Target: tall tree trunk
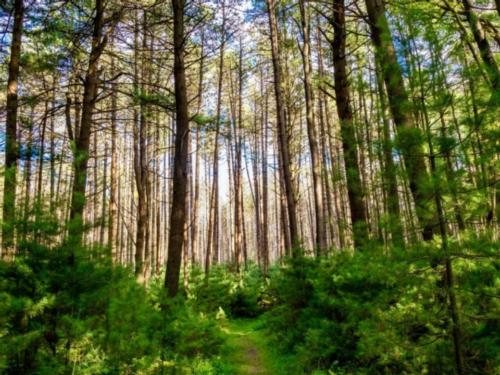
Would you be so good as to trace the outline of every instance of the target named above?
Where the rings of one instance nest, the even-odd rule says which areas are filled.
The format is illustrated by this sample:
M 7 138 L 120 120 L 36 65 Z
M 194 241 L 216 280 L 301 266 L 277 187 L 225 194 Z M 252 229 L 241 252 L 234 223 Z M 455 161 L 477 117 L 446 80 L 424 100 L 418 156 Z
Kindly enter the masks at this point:
M 243 71 L 243 50 L 242 41 L 240 37 L 239 53 L 238 76 L 239 80 L 238 87 L 238 119 L 235 123 L 235 155 L 234 178 L 235 183 L 234 194 L 234 225 L 235 229 L 234 240 L 235 261 L 237 272 L 239 272 L 240 268 L 242 248 L 242 222 L 241 212 L 242 190 L 241 178 L 242 156 L 242 143 L 243 121 L 243 84 L 244 80 Z
M 107 211 L 106 198 L 108 164 L 108 143 L 106 140 L 105 143 L 102 171 L 103 174 L 102 177 L 101 205 L 100 231 L 99 236 L 99 244 L 104 245 L 106 221 L 106 215 Z
M 175 148 L 173 171 L 172 196 L 172 205 L 170 219 L 170 227 L 167 266 L 165 280 L 165 286 L 170 297 L 176 296 L 178 292 L 182 252 L 184 240 L 184 226 L 186 218 L 186 199 L 188 147 L 189 137 L 189 126 L 188 103 L 186 88 L 185 65 L 184 66 L 185 45 L 184 16 L 185 0 L 172 0 L 173 18 L 174 66 L 176 121 Z
M 243 259 L 245 270 L 247 269 L 248 265 L 248 247 L 247 234 L 245 222 L 245 207 L 243 199 L 240 200 L 241 208 L 242 227 L 243 247 L 242 249 L 243 253 Z
M 16 189 L 17 163 L 19 156 L 19 147 L 17 139 L 18 86 L 18 80 L 20 65 L 21 48 L 23 28 L 24 7 L 23 0 L 14 0 L 14 21 L 12 34 L 10 58 L 8 69 L 6 116 L 5 162 L 3 204 L 2 252 L 2 257 L 9 257 L 14 253 L 15 235 L 15 224 L 16 216 L 15 205 Z
M 225 44 L 226 42 L 225 27 L 226 21 L 225 4 L 223 1 L 222 6 L 223 17 L 222 26 L 222 36 L 219 59 L 219 68 L 216 110 L 216 125 L 214 142 L 213 165 L 213 178 L 211 195 L 210 200 L 210 216 L 208 232 L 206 259 L 206 266 L 205 271 L 207 276 L 210 268 L 210 257 L 213 263 L 217 262 L 219 258 L 219 178 L 218 174 L 219 168 L 219 142 L 221 115 L 222 90 L 224 63 Z
M 156 111 L 155 116 L 155 150 L 154 154 L 155 166 L 155 180 L 154 184 L 155 188 L 155 244 L 154 248 L 155 266 L 154 272 L 159 275 L 161 271 L 161 262 L 160 249 L 162 249 L 161 243 L 162 237 L 161 222 L 162 224 L 161 209 L 164 204 L 161 195 L 162 188 L 161 184 L 162 180 L 162 176 L 160 164 L 160 149 L 161 145 L 160 138 L 160 115 L 159 111 Z
M 327 248 L 327 231 L 324 213 L 323 191 L 321 178 L 322 172 L 322 160 L 320 153 L 317 130 L 315 120 L 314 111 L 314 99 L 312 83 L 312 75 L 310 43 L 310 21 L 305 2 L 305 0 L 299 0 L 300 15 L 301 23 L 301 29 L 303 40 L 303 44 L 301 49 L 303 65 L 306 112 L 307 130 L 311 159 L 314 199 L 314 205 L 316 228 L 314 243 L 318 255 L 324 254 Z
M 117 172 L 117 165 L 118 161 L 117 156 L 117 96 L 116 85 L 113 81 L 111 85 L 111 117 L 110 121 L 111 129 L 111 148 L 110 183 L 109 221 L 108 228 L 108 246 L 112 261 L 116 261 L 117 251 L 118 225 L 118 195 Z M 112 57 L 111 66 L 111 73 L 113 77 L 115 74 L 115 59 Z
M 382 119 L 383 127 L 383 140 L 382 144 L 384 160 L 384 165 L 383 176 L 387 199 L 386 200 L 387 208 L 389 216 L 389 229 L 391 232 L 393 242 L 397 245 L 404 245 L 403 229 L 400 216 L 400 206 L 397 179 L 397 171 L 393 156 L 393 150 L 390 127 L 386 112 L 386 99 L 382 72 L 378 64 L 376 64 L 376 73 L 377 88 L 379 96 L 380 110 L 380 115 Z
M 321 153 L 323 164 L 322 177 L 325 189 L 326 203 L 325 218 L 329 231 L 329 233 L 327 245 L 331 247 L 334 243 L 336 235 L 334 226 L 333 217 L 332 194 L 330 187 L 330 179 L 328 165 L 328 155 L 327 140 L 326 127 L 328 120 L 327 106 L 328 104 L 324 92 L 320 88 L 319 97 L 318 110 L 320 127 Z M 317 14 L 316 24 L 316 39 L 318 54 L 317 58 L 318 62 L 318 74 L 321 80 L 324 76 L 323 52 L 321 32 L 319 21 L 319 14 Z
M 136 252 L 135 273 L 138 280 L 145 283 L 149 278 L 151 254 L 149 240 L 149 228 L 151 188 L 148 158 L 148 140 L 149 136 L 148 131 L 150 120 L 149 106 L 141 101 L 140 109 L 139 126 L 136 142 L 135 151 L 135 177 L 138 196 L 137 215 Z M 147 86 L 150 76 L 149 71 L 148 60 L 149 56 L 146 55 L 148 44 L 146 35 L 148 27 L 146 11 L 143 15 L 143 27 L 142 56 L 141 61 L 142 65 L 141 80 L 141 94 L 147 97 L 149 90 Z
M 465 374 L 463 349 L 462 346 L 462 334 L 461 319 L 458 306 L 457 299 L 455 292 L 455 285 L 451 256 L 449 252 L 448 237 L 447 233 L 445 213 L 442 202 L 442 194 L 437 177 L 437 170 L 433 145 L 431 137 L 430 122 L 426 118 L 426 128 L 427 142 L 429 149 L 431 173 L 433 177 L 434 200 L 435 200 L 439 229 L 441 240 L 441 249 L 444 256 L 444 268 L 443 283 L 448 299 L 448 308 L 452 324 L 451 334 L 454 347 L 455 370 L 457 375 L 461 375 Z M 444 151 L 440 150 L 441 154 Z
M 350 100 L 350 86 L 348 79 L 346 56 L 345 45 L 346 47 L 346 36 L 345 9 L 344 0 L 335 0 L 334 4 L 333 17 L 334 38 L 332 44 L 334 70 L 335 94 L 338 115 L 340 122 L 340 129 L 344 159 L 347 183 L 347 187 L 353 231 L 354 243 L 356 248 L 361 247 L 368 238 L 368 228 L 366 218 L 366 213 L 367 209 L 363 199 L 363 189 L 360 174 L 360 168 L 358 162 L 358 154 L 355 130 L 355 125 Z
M 270 259 L 269 256 L 269 242 L 268 238 L 269 226 L 268 197 L 268 172 L 267 174 L 268 156 L 267 150 L 268 142 L 268 94 L 266 90 L 264 97 L 264 113 L 263 120 L 261 124 L 261 151 L 262 187 L 262 236 L 261 240 L 262 248 L 262 262 L 264 274 L 267 276 L 268 272 Z
M 258 137 L 258 112 L 255 110 L 254 121 L 254 126 L 253 143 L 254 145 L 252 161 L 253 173 L 252 173 L 254 188 L 255 226 L 255 244 L 254 248 L 257 256 L 258 264 L 262 267 L 261 261 L 262 241 L 262 224 L 260 207 L 261 209 L 261 199 L 259 177 L 259 161 L 260 157 Z M 261 118 L 263 115 L 263 106 L 260 104 L 260 110 Z M 263 83 L 261 77 L 261 91 L 263 88 Z M 255 109 L 257 109 L 257 104 L 255 104 Z
M 55 164 L 56 160 L 55 151 L 55 118 L 56 96 L 56 75 L 54 75 L 53 82 L 52 111 L 50 121 L 50 173 L 49 182 L 50 186 L 49 191 L 49 208 L 51 212 L 54 212 L 54 207 L 55 181 L 56 173 Z
M 200 133 L 201 129 L 196 129 L 195 150 L 195 169 L 194 180 L 192 184 L 194 192 L 192 207 L 191 245 L 192 263 L 196 265 L 196 256 L 198 252 L 198 226 L 199 216 L 200 176 L 200 156 L 201 152 L 200 145 Z M 201 39 L 200 62 L 198 76 L 198 94 L 197 113 L 200 114 L 203 102 L 203 88 L 205 52 L 204 50 L 205 46 L 205 35 L 204 30 L 202 30 Z
M 283 173 L 283 180 L 287 206 L 288 216 L 288 221 L 290 232 L 291 242 L 290 246 L 294 249 L 299 245 L 299 238 L 296 213 L 296 204 L 294 195 L 290 163 L 290 157 L 286 125 L 285 112 L 282 89 L 281 69 L 280 56 L 278 42 L 278 31 L 276 17 L 276 5 L 275 0 L 266 0 L 269 21 L 270 35 L 274 80 L 274 87 L 276 103 L 277 121 L 277 128 L 281 166 Z M 289 252 L 293 249 L 287 248 Z M 292 253 L 295 255 L 295 251 Z
M 397 59 L 388 22 L 385 13 L 385 7 L 382 0 L 365 0 L 368 13 L 369 24 L 371 32 L 371 37 L 376 50 L 376 57 L 381 67 L 387 91 L 389 104 L 397 131 L 397 145 L 402 153 L 408 176 L 410 190 L 414 199 L 420 224 L 422 228 L 422 233 L 424 240 L 430 240 L 433 234 L 434 220 L 434 210 L 430 207 L 432 198 L 424 189 L 429 180 L 424 158 L 425 153 L 422 144 L 422 135 L 412 117 L 412 107 L 404 85 L 402 71 Z
M 86 199 L 85 193 L 89 155 L 90 137 L 92 125 L 92 117 L 95 106 L 97 94 L 99 78 L 99 73 L 98 69 L 100 56 L 106 44 L 106 38 L 102 38 L 104 17 L 104 0 L 95 0 L 95 12 L 90 56 L 87 70 L 84 82 L 84 91 L 79 128 L 75 123 L 74 140 L 74 150 L 73 161 L 74 177 L 73 186 L 71 194 L 71 202 L 69 218 L 68 239 L 71 244 L 77 245 L 81 243 L 84 227 L 83 213 Z
M 37 179 L 36 198 L 36 217 L 38 218 L 41 207 L 42 198 L 43 192 L 43 172 L 44 162 L 45 146 L 45 142 L 47 123 L 47 119 L 49 115 L 49 103 L 48 99 L 45 103 L 45 111 L 44 115 L 42 119 L 42 126 L 40 140 L 39 144 L 38 167 Z
M 28 221 L 30 213 L 31 193 L 31 179 L 32 169 L 33 147 L 33 139 L 34 113 L 35 109 L 34 106 L 31 109 L 30 117 L 26 125 L 28 133 L 26 141 L 26 149 L 22 156 L 24 163 L 24 175 L 25 193 L 24 197 L 23 220 L 23 226 L 22 232 L 20 236 L 23 240 L 27 237 L 28 233 Z

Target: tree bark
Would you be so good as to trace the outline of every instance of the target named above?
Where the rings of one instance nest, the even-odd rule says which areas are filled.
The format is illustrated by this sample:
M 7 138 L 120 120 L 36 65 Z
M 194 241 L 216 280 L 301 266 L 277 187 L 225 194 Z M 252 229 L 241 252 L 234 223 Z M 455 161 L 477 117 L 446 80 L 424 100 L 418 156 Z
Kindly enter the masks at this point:
M 170 220 L 170 227 L 167 266 L 165 280 L 165 286 L 169 297 L 175 297 L 178 294 L 182 252 L 184 240 L 184 226 L 186 218 L 186 199 L 188 147 L 189 137 L 189 126 L 188 103 L 186 88 L 185 66 L 184 62 L 185 48 L 184 14 L 185 0 L 172 0 L 173 18 L 174 68 L 175 92 L 176 122 L 175 149 L 173 171 L 172 196 L 172 204 Z
M 397 146 L 401 150 L 406 167 L 410 188 L 416 207 L 417 214 L 422 230 L 423 240 L 429 240 L 433 237 L 434 225 L 434 210 L 429 207 L 432 199 L 427 192 L 424 186 L 428 184 L 429 178 L 424 159 L 425 154 L 422 144 L 423 137 L 422 133 L 415 123 L 412 117 L 412 107 L 405 88 L 401 67 L 398 62 L 385 12 L 385 7 L 382 0 L 365 0 L 368 13 L 369 24 L 371 31 L 371 37 L 376 50 L 376 57 L 382 70 L 388 96 L 388 101 L 397 130 Z
M 141 101 L 139 122 L 138 125 L 139 129 L 133 130 L 136 132 L 135 139 L 136 144 L 134 148 L 135 152 L 134 162 L 135 168 L 135 178 L 138 196 L 137 213 L 136 251 L 135 274 L 137 279 L 141 282 L 146 282 L 149 276 L 151 255 L 149 240 L 149 234 L 150 202 L 151 188 L 149 172 L 148 153 L 148 129 L 150 124 L 149 117 L 149 109 L 147 104 Z M 149 79 L 149 70 L 146 53 L 148 46 L 146 34 L 148 25 L 146 12 L 143 13 L 143 24 L 142 59 L 141 57 L 142 66 L 140 92 L 147 97 L 149 90 L 147 86 Z
M 261 249 L 263 272 L 266 277 L 267 276 L 270 262 L 269 245 L 269 225 L 268 194 L 268 174 L 267 170 L 268 162 L 268 155 L 267 151 L 268 141 L 268 94 L 266 90 L 263 98 L 264 102 L 264 113 L 263 120 L 261 124 L 261 158 L 262 180 L 262 239 L 261 237 L 262 251 Z
M 282 89 L 281 68 L 278 40 L 278 31 L 276 17 L 276 5 L 275 0 L 266 0 L 269 22 L 272 59 L 274 78 L 274 87 L 276 104 L 277 120 L 277 128 L 281 166 L 283 173 L 284 191 L 285 189 L 288 217 L 288 223 L 290 231 L 291 243 L 286 251 L 292 252 L 294 256 L 296 252 L 292 250 L 297 248 L 300 241 L 298 232 L 296 212 L 296 204 L 293 189 L 287 131 L 286 130 L 286 123 Z
M 237 273 L 240 269 L 242 248 L 242 222 L 241 212 L 242 190 L 241 178 L 242 156 L 242 143 L 243 121 L 243 85 L 244 81 L 243 70 L 243 48 L 241 38 L 240 39 L 240 45 L 238 71 L 239 84 L 238 85 L 238 119 L 235 123 L 235 155 L 234 178 L 235 183 L 234 194 L 234 225 L 235 229 L 234 240 L 235 261 Z
M 390 124 L 387 118 L 386 111 L 386 98 L 384 88 L 384 83 L 380 67 L 376 64 L 376 73 L 377 88 L 379 96 L 380 108 L 380 115 L 382 119 L 383 127 L 383 139 L 382 143 L 384 162 L 384 168 L 383 173 L 384 185 L 386 192 L 386 201 L 389 218 L 389 229 L 391 233 L 393 243 L 397 245 L 404 245 L 403 228 L 401 224 L 399 195 L 397 181 L 397 171 L 393 156 L 393 146 L 391 137 Z
M 364 244 L 368 237 L 366 217 L 366 209 L 363 198 L 363 189 L 360 174 L 360 168 L 358 162 L 358 157 L 357 142 L 355 132 L 355 125 L 350 100 L 350 86 L 348 79 L 346 56 L 346 38 L 345 9 L 344 0 L 335 0 L 334 5 L 332 22 L 333 22 L 334 35 L 332 46 L 334 70 L 334 82 L 337 111 L 340 123 L 340 129 L 347 183 L 347 187 L 353 231 L 354 243 L 355 247 L 359 248 Z
M 86 200 L 85 193 L 89 155 L 90 137 L 92 125 L 92 117 L 96 101 L 99 79 L 99 73 L 98 69 L 100 56 L 106 44 L 106 38 L 102 38 L 104 18 L 104 0 L 95 0 L 95 13 L 90 56 L 87 70 L 84 82 L 84 91 L 79 128 L 75 123 L 74 140 L 74 150 L 73 161 L 74 177 L 73 186 L 71 194 L 71 202 L 69 218 L 68 239 L 71 244 L 78 245 L 81 243 L 82 237 L 84 230 L 84 221 L 83 214 Z
M 5 165 L 4 180 L 3 203 L 2 251 L 2 256 L 7 258 L 14 254 L 16 209 L 15 208 L 17 168 L 17 162 L 19 158 L 19 147 L 17 137 L 18 88 L 18 79 L 20 67 L 21 48 L 23 29 L 24 7 L 23 0 L 14 0 L 14 21 L 12 35 L 10 58 L 8 70 L 6 114 Z
M 110 120 L 111 130 L 111 152 L 110 175 L 110 192 L 109 213 L 108 236 L 108 246 L 112 260 L 116 262 L 117 250 L 118 224 L 118 196 L 117 173 L 117 162 L 118 164 L 117 155 L 117 96 L 116 85 L 113 81 L 111 85 L 111 116 Z M 113 58 L 111 62 L 111 73 L 113 77 L 115 74 L 115 59 Z
M 208 232 L 205 268 L 206 276 L 210 268 L 210 261 L 215 264 L 219 258 L 219 175 L 219 141 L 221 116 L 223 72 L 224 66 L 224 58 L 226 38 L 225 31 L 226 17 L 224 1 L 222 4 L 222 36 L 219 59 L 219 70 L 217 96 L 216 109 L 216 117 L 213 160 L 213 178 L 211 195 L 210 200 L 210 216 Z
M 191 245 L 192 264 L 196 264 L 196 256 L 198 252 L 198 228 L 199 214 L 200 178 L 200 156 L 201 152 L 200 145 L 200 129 L 196 129 L 195 150 L 195 168 L 194 181 L 192 185 L 194 192 L 192 207 Z M 197 113 L 200 114 L 203 102 L 203 90 L 204 68 L 204 63 L 205 59 L 204 55 L 205 41 L 205 35 L 204 30 L 202 30 L 201 39 L 200 62 L 198 76 L 198 94 Z
M 304 0 L 299 0 L 299 4 L 301 24 L 301 29 L 303 40 L 302 50 L 301 48 L 303 64 L 306 113 L 307 130 L 311 159 L 314 199 L 315 223 L 315 244 L 317 255 L 325 254 L 327 247 L 327 235 L 326 222 L 324 212 L 323 191 L 321 178 L 322 172 L 322 160 L 320 153 L 317 130 L 315 121 L 314 110 L 314 94 L 312 84 L 312 75 L 310 43 L 310 23 L 305 2 Z

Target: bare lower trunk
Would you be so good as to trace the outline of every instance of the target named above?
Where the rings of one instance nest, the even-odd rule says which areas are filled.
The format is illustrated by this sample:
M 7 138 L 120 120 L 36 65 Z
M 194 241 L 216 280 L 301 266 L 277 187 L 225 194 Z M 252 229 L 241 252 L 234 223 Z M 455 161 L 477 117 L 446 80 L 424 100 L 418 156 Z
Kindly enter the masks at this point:
M 104 17 L 104 4 L 103 0 L 95 0 L 95 8 L 94 25 L 91 50 L 89 60 L 86 76 L 84 82 L 84 91 L 81 112 L 81 119 L 79 124 L 75 124 L 74 135 L 75 150 L 73 157 L 74 181 L 71 196 L 71 204 L 69 218 L 68 238 L 71 243 L 77 245 L 81 243 L 84 227 L 83 213 L 85 205 L 85 193 L 89 155 L 90 137 L 92 125 L 92 116 L 95 106 L 97 94 L 99 78 L 99 72 L 98 70 L 99 60 L 106 43 L 106 39 L 102 37 Z
M 110 177 L 110 192 L 109 213 L 108 236 L 108 246 L 112 260 L 116 262 L 117 254 L 118 222 L 118 198 L 117 169 L 117 93 L 115 89 L 115 84 L 113 83 L 111 87 L 111 117 L 110 121 L 111 129 L 111 154 Z M 114 77 L 114 58 L 111 63 L 112 67 L 112 74 Z
M 316 250 L 318 255 L 326 253 L 327 239 L 326 223 L 324 215 L 323 188 L 321 179 L 322 171 L 322 159 L 320 155 L 320 151 L 314 113 L 314 98 L 312 82 L 312 75 L 310 43 L 310 25 L 306 5 L 304 0 L 300 0 L 299 4 L 301 19 L 301 28 L 303 40 L 302 51 L 304 78 L 307 129 L 311 159 L 311 166 L 313 183 L 315 222 L 315 237 L 314 241 Z
M 185 49 L 184 13 L 185 0 L 172 0 L 173 17 L 174 65 L 175 95 L 176 117 L 175 149 L 173 171 L 172 196 L 172 206 L 171 211 L 167 266 L 165 280 L 165 286 L 170 297 L 176 296 L 178 292 L 182 252 L 184 240 L 184 226 L 186 218 L 186 207 L 185 202 L 186 198 L 188 149 L 187 144 L 189 140 L 189 121 L 184 60 Z
M 348 80 L 346 56 L 345 48 L 346 44 L 346 33 L 344 0 L 335 0 L 334 5 L 333 27 L 335 32 L 332 44 L 334 68 L 335 90 L 335 95 L 338 115 L 340 122 L 340 128 L 346 175 L 348 196 L 353 230 L 354 243 L 356 248 L 361 247 L 368 238 L 368 229 L 366 217 L 367 210 L 363 198 L 363 189 L 360 174 L 360 167 L 358 163 L 358 149 L 352 110 L 350 100 L 350 85 Z
M 283 180 L 287 206 L 288 218 L 288 222 L 291 240 L 291 244 L 288 244 L 288 251 L 290 251 L 298 246 L 300 241 L 298 232 L 296 212 L 296 204 L 293 189 L 292 178 L 290 166 L 290 158 L 286 126 L 285 111 L 282 90 L 281 67 L 278 43 L 278 31 L 276 17 L 276 5 L 275 0 L 266 0 L 269 22 L 273 69 L 274 77 L 274 86 L 276 103 L 277 119 L 277 128 L 281 165 L 283 172 Z
M 217 264 L 219 257 L 219 178 L 218 174 L 219 170 L 219 141 L 221 117 L 223 71 L 224 67 L 224 58 L 226 37 L 225 36 L 225 24 L 226 18 L 224 1 L 222 4 L 223 17 L 222 32 L 222 40 L 220 50 L 218 71 L 219 69 L 216 111 L 216 125 L 214 142 L 215 142 L 213 157 L 213 177 L 210 207 L 210 215 L 213 220 L 209 220 L 209 235 L 207 241 L 206 266 L 205 271 L 207 276 L 210 268 L 210 261 Z
M 234 178 L 235 183 L 234 194 L 234 229 L 235 227 L 234 240 L 235 262 L 237 271 L 239 272 L 240 268 L 242 248 L 242 219 L 241 212 L 242 190 L 241 178 L 242 150 L 243 115 L 243 48 L 241 38 L 240 40 L 240 44 L 238 72 L 239 79 L 238 90 L 238 120 L 235 124 L 235 138 L 236 142 L 235 147 L 235 155 Z
M 200 180 L 200 155 L 201 151 L 200 146 L 200 129 L 196 129 L 195 148 L 195 163 L 194 167 L 195 169 L 194 180 L 192 184 L 194 192 L 193 193 L 192 213 L 191 234 L 191 257 L 192 264 L 196 264 L 196 257 L 198 250 L 198 230 L 199 212 Z M 204 31 L 202 31 L 201 40 L 200 62 L 198 84 L 198 97 L 197 112 L 200 113 L 202 107 L 203 99 L 204 58 Z
M 23 28 L 24 5 L 22 0 L 14 0 L 14 22 L 12 34 L 10 59 L 8 69 L 6 116 L 5 155 L 5 168 L 3 198 L 3 216 L 2 239 L 2 257 L 10 257 L 14 252 L 15 231 L 14 229 L 16 217 L 15 207 L 16 187 L 17 163 L 19 156 L 19 147 L 17 139 L 17 122 L 18 100 L 18 78 L 20 66 L 21 48 Z

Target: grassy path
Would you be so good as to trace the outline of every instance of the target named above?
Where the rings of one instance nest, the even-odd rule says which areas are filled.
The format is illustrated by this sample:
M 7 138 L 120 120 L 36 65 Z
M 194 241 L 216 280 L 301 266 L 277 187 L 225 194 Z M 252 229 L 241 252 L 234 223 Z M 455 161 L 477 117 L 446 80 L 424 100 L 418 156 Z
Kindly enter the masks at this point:
M 231 367 L 235 375 L 243 375 L 247 374 L 260 375 L 276 375 L 284 373 L 279 368 L 278 362 L 269 349 L 268 339 L 264 330 L 260 329 L 260 324 L 259 320 L 240 320 L 230 320 L 223 323 L 222 329 L 227 335 L 227 354 L 225 360 Z

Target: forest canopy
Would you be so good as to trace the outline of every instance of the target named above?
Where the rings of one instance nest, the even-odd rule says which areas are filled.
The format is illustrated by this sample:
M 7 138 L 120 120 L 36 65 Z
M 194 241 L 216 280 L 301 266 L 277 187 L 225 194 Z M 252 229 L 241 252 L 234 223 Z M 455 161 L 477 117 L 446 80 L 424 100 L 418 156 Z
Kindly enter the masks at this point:
M 500 1 L 485 0 L 254 0 L 5 0 L 0 5 L 0 374 L 495 374 L 500 372 L 499 296 L 500 138 Z

